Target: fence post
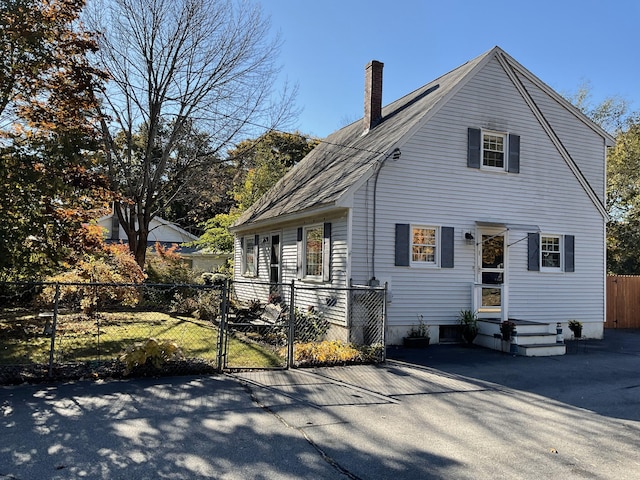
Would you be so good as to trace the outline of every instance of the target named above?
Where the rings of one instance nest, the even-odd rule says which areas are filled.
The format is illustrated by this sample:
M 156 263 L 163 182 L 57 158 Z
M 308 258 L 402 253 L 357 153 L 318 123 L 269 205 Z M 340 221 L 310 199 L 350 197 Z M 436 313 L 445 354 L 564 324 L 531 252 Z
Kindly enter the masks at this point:
M 381 331 L 382 356 L 381 361 L 386 363 L 386 326 L 387 312 L 388 304 L 387 306 L 388 298 L 388 282 L 385 282 L 384 286 L 384 290 L 382 292 L 383 297 L 382 302 L 382 308 Z
M 58 310 L 60 291 L 60 284 L 56 283 L 54 302 L 53 316 L 52 321 L 52 330 L 50 346 L 49 359 L 49 364 L 48 375 L 50 379 L 53 375 L 54 352 L 55 350 L 55 340 L 57 328 L 57 320 Z
M 290 285 L 290 292 L 289 323 L 288 348 L 287 369 L 291 368 L 293 364 L 294 360 L 294 347 L 295 325 L 295 284 L 293 279 Z
M 225 367 L 226 359 L 226 343 L 225 338 L 227 326 L 228 297 L 228 293 L 230 289 L 230 280 L 225 278 L 222 288 L 221 314 L 219 326 L 218 338 L 217 367 L 219 371 Z

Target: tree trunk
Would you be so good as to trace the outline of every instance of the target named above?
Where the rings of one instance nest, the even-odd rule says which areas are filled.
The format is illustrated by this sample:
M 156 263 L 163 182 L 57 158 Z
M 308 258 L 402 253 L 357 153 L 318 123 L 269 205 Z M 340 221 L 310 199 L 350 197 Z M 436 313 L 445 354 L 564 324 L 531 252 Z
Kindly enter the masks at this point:
M 148 223 L 144 222 L 144 217 L 137 215 L 135 205 L 124 205 L 115 203 L 114 213 L 118 216 L 119 221 L 123 228 L 127 237 L 129 250 L 134 257 L 140 268 L 144 270 L 148 237 Z
M 135 251 L 132 251 L 137 262 L 140 267 L 144 270 L 145 263 L 146 259 L 146 255 L 148 235 L 147 230 L 139 229 L 137 237 L 137 243 Z

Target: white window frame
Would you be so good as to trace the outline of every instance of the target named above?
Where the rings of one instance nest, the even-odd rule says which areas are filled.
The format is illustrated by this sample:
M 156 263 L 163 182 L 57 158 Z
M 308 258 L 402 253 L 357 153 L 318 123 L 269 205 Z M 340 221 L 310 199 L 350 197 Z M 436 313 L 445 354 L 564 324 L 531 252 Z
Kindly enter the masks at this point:
M 556 234 L 540 233 L 539 237 L 540 241 L 539 248 L 539 266 L 541 272 L 562 272 L 564 269 L 564 240 L 563 235 Z M 544 266 L 544 259 L 545 253 L 558 253 L 559 257 L 559 263 L 557 267 Z M 557 252 L 544 249 L 544 238 L 552 238 L 558 240 L 558 248 Z
M 441 241 L 440 236 L 440 227 L 432 225 L 415 224 L 411 224 L 410 227 L 409 251 L 410 267 L 429 268 L 438 268 L 440 265 Z M 434 230 L 434 245 L 432 245 L 435 250 L 434 255 L 434 261 L 428 261 L 414 260 L 414 246 L 420 246 L 414 243 L 414 229 L 423 229 Z M 423 246 L 431 246 L 428 244 L 419 244 Z
M 256 253 L 255 240 L 255 235 L 249 235 L 244 237 L 243 241 L 242 262 L 242 276 L 247 277 L 256 277 L 255 267 L 256 261 L 254 257 Z M 250 254 L 251 256 L 251 262 L 247 261 Z M 251 248 L 249 248 L 249 241 L 251 244 Z M 253 271 L 249 271 L 250 267 Z
M 508 133 L 482 129 L 481 131 L 480 146 L 480 166 L 482 170 L 498 172 L 506 172 L 508 167 Z M 503 152 L 502 150 L 503 158 L 502 157 L 503 167 L 490 166 L 485 164 L 485 135 L 488 135 L 498 137 L 502 137 L 503 141 Z
M 323 240 L 324 242 L 324 225 L 320 223 L 318 224 L 309 225 L 303 227 L 302 246 L 302 267 L 303 279 L 311 281 L 321 282 L 323 281 L 324 255 Z M 319 275 L 309 275 L 307 271 L 307 234 L 309 231 L 319 229 L 321 233 L 320 240 L 320 252 Z

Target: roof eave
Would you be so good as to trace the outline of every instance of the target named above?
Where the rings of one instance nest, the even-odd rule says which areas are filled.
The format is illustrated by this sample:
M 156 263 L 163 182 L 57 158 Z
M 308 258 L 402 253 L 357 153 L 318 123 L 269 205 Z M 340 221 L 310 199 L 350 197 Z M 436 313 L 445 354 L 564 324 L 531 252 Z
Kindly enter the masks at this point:
M 513 67 L 517 69 L 519 73 L 525 77 L 570 112 L 578 119 L 599 135 L 603 137 L 606 146 L 610 147 L 615 145 L 615 138 L 605 130 L 593 121 L 578 108 L 548 85 L 507 53 L 501 50 L 500 52 L 503 58 Z
M 237 234 L 249 231 L 261 230 L 267 227 L 272 228 L 277 225 L 289 223 L 294 223 L 306 218 L 319 216 L 345 209 L 345 208 L 336 202 L 332 202 L 321 206 L 316 206 L 288 214 L 279 215 L 275 217 L 271 217 L 253 222 L 249 221 L 242 224 L 230 227 L 229 229 L 232 233 Z

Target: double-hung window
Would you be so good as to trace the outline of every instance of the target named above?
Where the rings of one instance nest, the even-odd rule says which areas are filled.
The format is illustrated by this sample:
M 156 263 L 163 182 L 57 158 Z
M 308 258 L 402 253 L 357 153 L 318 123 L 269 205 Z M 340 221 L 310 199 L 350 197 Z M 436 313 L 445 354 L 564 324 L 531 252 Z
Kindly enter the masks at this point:
M 528 270 L 532 271 L 553 272 L 575 272 L 575 237 L 572 235 L 564 235 L 541 233 L 528 233 Z
M 562 253 L 561 237 L 557 235 L 541 235 L 540 242 L 540 256 L 541 254 L 540 265 L 542 271 L 561 271 L 562 267 L 562 260 L 561 251 Z
M 494 132 L 483 131 L 482 138 L 482 167 L 501 170 L 505 170 L 505 159 L 506 135 Z
M 323 228 L 321 224 L 316 226 L 308 227 L 304 229 L 304 261 L 303 265 L 305 278 L 320 280 L 322 278 L 323 262 Z
M 468 144 L 467 167 L 472 168 L 490 171 L 499 171 L 513 173 L 520 173 L 520 135 L 476 128 L 468 128 Z
M 248 236 L 243 238 L 243 256 L 242 275 L 244 276 L 253 277 L 257 275 L 257 236 Z
M 434 226 L 415 224 L 395 224 L 395 266 L 410 267 L 427 267 L 454 268 L 454 228 L 446 226 Z
M 326 223 L 299 227 L 297 231 L 297 278 L 307 280 L 319 282 L 331 282 L 331 222 L 324 222 Z
M 438 231 L 436 227 L 420 226 L 412 226 L 411 255 L 411 263 L 414 265 L 427 265 L 436 266 L 438 258 L 438 248 L 437 241 Z

